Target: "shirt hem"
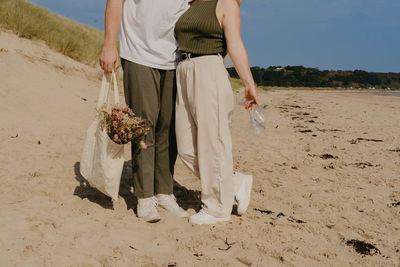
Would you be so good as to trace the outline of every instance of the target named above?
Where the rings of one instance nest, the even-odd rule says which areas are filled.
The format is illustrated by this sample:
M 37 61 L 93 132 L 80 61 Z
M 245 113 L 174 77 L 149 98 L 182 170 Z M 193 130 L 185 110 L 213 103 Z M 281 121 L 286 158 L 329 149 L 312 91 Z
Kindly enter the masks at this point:
M 132 57 L 129 57 L 122 55 L 119 56 L 124 59 L 147 67 L 164 70 L 175 70 L 177 66 L 177 62 L 172 65 L 163 65 L 155 64 L 143 61 Z

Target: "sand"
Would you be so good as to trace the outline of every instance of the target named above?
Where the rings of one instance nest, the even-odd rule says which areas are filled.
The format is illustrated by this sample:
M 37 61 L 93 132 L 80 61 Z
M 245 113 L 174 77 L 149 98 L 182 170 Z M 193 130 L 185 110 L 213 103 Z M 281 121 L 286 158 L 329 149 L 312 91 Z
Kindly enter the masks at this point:
M 253 174 L 255 179 L 249 210 L 243 217 L 232 215 L 232 221 L 211 226 L 195 226 L 160 209 L 162 220 L 156 224 L 149 224 L 138 219 L 134 213 L 136 201 L 131 192 L 131 175 L 128 150 L 122 181 L 119 200 L 114 202 L 86 184 L 79 173 L 79 163 L 85 132 L 95 113 L 94 108 L 100 83 L 101 72 L 97 69 L 83 65 L 48 49 L 45 45 L 16 37 L 11 33 L 0 32 L 0 182 L 0 266 L 400 266 L 400 136 L 400 97 L 332 91 L 271 91 L 259 93 L 262 102 L 270 105 L 268 112 L 267 129 L 259 134 L 250 132 L 247 127 L 248 115 L 240 106 L 236 106 L 232 127 L 235 168 L 241 172 Z M 199 208 L 199 181 L 178 161 L 176 167 L 176 194 L 180 203 L 192 214 Z M 347 242 L 352 239 L 368 242 L 381 251 L 370 250 L 372 255 L 361 255 Z

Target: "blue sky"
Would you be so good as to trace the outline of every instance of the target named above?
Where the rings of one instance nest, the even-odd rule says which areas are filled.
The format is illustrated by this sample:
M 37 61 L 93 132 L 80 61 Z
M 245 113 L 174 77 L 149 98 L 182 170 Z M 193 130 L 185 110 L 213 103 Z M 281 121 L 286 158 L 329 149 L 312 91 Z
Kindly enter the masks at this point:
M 400 72 L 400 0 L 394 0 L 243 0 L 242 9 L 242 24 L 243 39 L 247 49 L 251 65 L 265 67 L 273 65 L 300 65 L 322 69 L 338 69 L 347 70 L 362 69 L 367 71 L 384 72 Z M 104 11 L 106 0 L 30 0 L 33 2 L 43 6 L 61 15 L 103 30 Z

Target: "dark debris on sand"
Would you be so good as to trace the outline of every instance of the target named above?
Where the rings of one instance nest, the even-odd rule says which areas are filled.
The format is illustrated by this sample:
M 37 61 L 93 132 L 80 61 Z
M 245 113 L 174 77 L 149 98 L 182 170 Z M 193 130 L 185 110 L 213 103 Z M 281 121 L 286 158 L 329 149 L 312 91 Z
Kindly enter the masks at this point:
M 394 202 L 387 205 L 390 207 L 399 207 L 400 205 L 400 200 L 399 202 Z
M 254 208 L 254 210 L 264 214 L 269 214 L 267 215 L 272 214 L 275 212 L 269 210 L 265 210 L 256 208 Z
M 359 168 L 364 169 L 367 167 L 373 167 L 374 165 L 372 163 L 368 162 L 359 162 L 357 163 L 351 163 L 351 165 L 353 165 Z
M 293 218 L 291 215 L 287 220 L 290 222 L 301 223 L 299 224 L 307 223 L 305 221 L 298 219 Z
M 325 160 L 328 159 L 338 159 L 338 157 L 336 156 L 334 156 L 330 154 L 324 154 L 319 157 Z
M 357 138 L 358 141 L 362 141 L 375 142 L 382 142 L 384 141 L 380 139 L 376 139 L 362 138 Z
M 225 244 L 227 247 L 225 248 L 218 248 L 218 250 L 225 251 L 227 251 L 232 248 L 233 245 L 237 243 L 235 242 L 229 243 L 227 238 L 226 237 Z
M 318 131 L 323 132 L 324 132 L 324 133 L 328 131 L 333 132 L 345 132 L 343 130 L 337 129 L 321 129 L 317 127 L 315 127 Z
M 334 166 L 331 162 L 330 164 L 323 167 L 325 170 L 334 169 L 336 168 Z
M 289 105 L 285 104 L 283 105 L 282 106 L 282 107 L 286 107 L 297 108 L 303 108 L 301 106 L 297 105 Z
M 377 254 L 381 254 L 380 250 L 373 245 L 369 243 L 362 241 L 354 239 L 350 240 L 348 240 L 346 241 L 346 245 L 351 246 L 354 248 L 357 253 L 364 255 L 372 256 Z
M 310 133 L 313 131 L 308 129 L 306 130 L 301 130 L 298 132 L 303 133 Z
M 374 142 L 383 142 L 383 140 L 379 139 L 362 138 L 361 138 L 355 138 L 357 139 L 353 139 L 349 141 L 351 145 L 352 144 L 356 144 L 361 141 Z

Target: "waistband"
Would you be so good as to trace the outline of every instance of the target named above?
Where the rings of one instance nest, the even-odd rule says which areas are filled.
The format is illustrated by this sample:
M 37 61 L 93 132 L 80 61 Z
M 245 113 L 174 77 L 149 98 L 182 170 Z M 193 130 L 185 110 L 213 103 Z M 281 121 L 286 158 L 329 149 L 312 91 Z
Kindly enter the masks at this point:
M 196 54 L 185 52 L 180 52 L 179 57 L 179 62 L 193 58 L 205 56 L 216 56 L 220 55 L 219 53 L 213 54 Z

